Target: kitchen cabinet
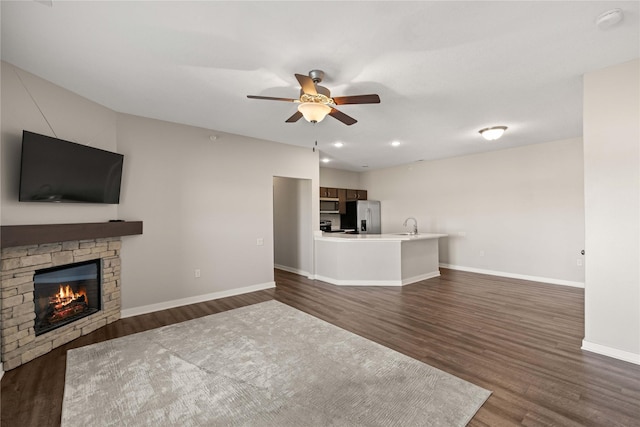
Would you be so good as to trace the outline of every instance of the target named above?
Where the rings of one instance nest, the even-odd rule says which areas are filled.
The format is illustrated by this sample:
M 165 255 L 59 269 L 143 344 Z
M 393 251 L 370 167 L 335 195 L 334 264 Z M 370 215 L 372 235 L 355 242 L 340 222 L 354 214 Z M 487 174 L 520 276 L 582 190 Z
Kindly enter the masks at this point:
M 347 189 L 346 192 L 346 200 L 350 201 L 355 200 L 367 200 L 367 191 L 365 190 L 361 190 Z
M 323 198 L 338 198 L 338 189 L 336 188 L 320 187 L 320 197 Z
M 347 199 L 346 198 L 346 194 L 347 190 L 345 189 L 338 189 L 338 206 L 339 214 L 346 214 L 346 203 Z
M 320 187 L 320 199 L 333 199 L 338 201 L 338 214 L 346 214 L 346 202 L 354 200 L 367 200 L 367 190 L 347 189 L 324 187 Z

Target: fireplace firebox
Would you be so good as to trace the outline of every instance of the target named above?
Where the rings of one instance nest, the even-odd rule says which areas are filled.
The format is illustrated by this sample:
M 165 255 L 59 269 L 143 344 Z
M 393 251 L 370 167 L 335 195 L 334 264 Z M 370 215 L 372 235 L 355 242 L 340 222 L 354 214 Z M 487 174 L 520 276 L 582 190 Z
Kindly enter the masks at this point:
M 34 327 L 36 336 L 52 330 L 90 315 L 101 310 L 101 277 L 102 267 L 100 258 L 90 261 L 68 264 L 63 266 L 44 269 L 36 271 L 34 277 L 34 301 L 36 318 Z

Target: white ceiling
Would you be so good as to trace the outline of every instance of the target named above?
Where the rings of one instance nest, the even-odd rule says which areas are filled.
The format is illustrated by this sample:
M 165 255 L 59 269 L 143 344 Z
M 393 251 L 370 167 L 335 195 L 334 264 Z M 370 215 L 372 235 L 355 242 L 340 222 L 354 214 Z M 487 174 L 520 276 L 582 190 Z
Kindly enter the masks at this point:
M 243 2 L 39 1 L 1 1 L 2 59 L 116 111 L 312 148 L 316 139 L 322 154 L 333 160 L 325 166 L 357 171 L 498 149 L 576 137 L 582 134 L 582 74 L 640 57 L 639 1 L 560 1 L 326 2 Z M 379 93 L 381 104 L 339 106 L 340 110 L 359 121 L 350 127 L 330 117 L 315 125 L 302 120 L 290 125 L 284 121 L 295 112 L 296 103 L 246 99 L 246 94 L 297 98 L 299 87 L 293 73 L 306 74 L 313 68 L 326 71 L 324 83 L 334 96 Z M 596 28 L 595 17 L 614 7 L 624 10 L 624 22 L 605 31 Z M 479 129 L 497 124 L 510 127 L 499 142 L 487 143 L 477 134 Z M 346 145 L 338 149 L 331 145 L 338 140 Z M 389 146 L 395 140 L 402 142 L 398 148 Z

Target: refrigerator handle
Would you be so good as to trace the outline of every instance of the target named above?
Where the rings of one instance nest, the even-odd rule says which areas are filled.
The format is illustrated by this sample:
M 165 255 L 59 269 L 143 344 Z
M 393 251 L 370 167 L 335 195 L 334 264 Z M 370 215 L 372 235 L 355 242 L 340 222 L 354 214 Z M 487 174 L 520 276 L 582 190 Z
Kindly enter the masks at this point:
M 367 223 L 370 223 L 371 221 L 371 210 L 372 209 L 368 208 L 366 210 L 366 215 L 365 220 L 361 221 L 361 231 L 367 232 Z

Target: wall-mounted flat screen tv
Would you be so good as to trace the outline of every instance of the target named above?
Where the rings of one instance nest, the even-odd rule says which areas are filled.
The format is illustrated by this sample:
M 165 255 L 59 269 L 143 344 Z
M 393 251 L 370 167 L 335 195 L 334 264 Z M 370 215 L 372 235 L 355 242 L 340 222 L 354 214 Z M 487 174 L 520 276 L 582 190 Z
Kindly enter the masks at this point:
M 23 130 L 19 201 L 26 202 L 91 203 L 115 204 L 119 203 L 122 172 L 123 168 L 123 155 Z

